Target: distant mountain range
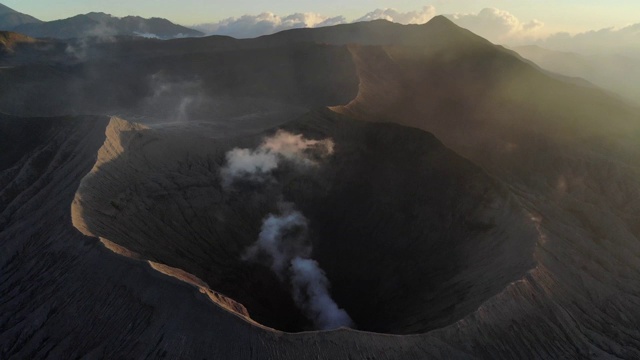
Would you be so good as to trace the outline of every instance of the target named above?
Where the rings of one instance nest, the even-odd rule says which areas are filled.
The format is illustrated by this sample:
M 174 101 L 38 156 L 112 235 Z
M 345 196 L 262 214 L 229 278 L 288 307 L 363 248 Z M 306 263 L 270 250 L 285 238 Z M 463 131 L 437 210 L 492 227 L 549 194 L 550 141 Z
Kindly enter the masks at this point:
M 96 12 L 75 16 L 65 19 L 43 22 L 33 17 L 16 11 L 0 4 L 0 30 L 8 30 L 38 38 L 54 38 L 63 39 L 70 38 L 116 36 L 139 36 L 166 39 L 184 37 L 193 37 L 205 35 L 198 31 L 172 23 L 168 20 L 160 18 L 153 18 L 147 19 L 136 16 L 130 16 L 119 18 L 104 13 Z
M 640 59 L 630 56 L 612 54 L 608 55 L 588 55 L 571 52 L 564 52 L 546 49 L 535 45 L 515 47 L 512 49 L 523 57 L 532 61 L 544 69 L 563 75 L 585 79 L 603 88 L 621 95 L 628 100 L 640 105 L 640 90 L 637 85 L 640 81 Z
M 0 30 L 9 30 L 24 24 L 39 23 L 43 22 L 34 17 L 16 11 L 4 5 L 0 4 Z

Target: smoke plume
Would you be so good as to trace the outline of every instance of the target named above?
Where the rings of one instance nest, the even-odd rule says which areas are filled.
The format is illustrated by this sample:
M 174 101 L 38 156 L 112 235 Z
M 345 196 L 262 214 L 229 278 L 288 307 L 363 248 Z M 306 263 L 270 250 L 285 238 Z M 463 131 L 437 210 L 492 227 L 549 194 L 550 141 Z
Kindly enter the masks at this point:
M 335 329 L 341 327 L 349 327 L 354 324 L 351 319 L 344 309 L 339 308 L 329 293 L 330 284 L 324 272 L 316 261 L 308 258 L 295 257 L 291 262 L 291 281 L 293 288 L 293 296 L 296 303 L 305 313 L 308 317 L 312 319 L 318 328 L 323 329 Z
M 140 104 L 139 112 L 145 114 L 150 114 L 153 118 L 166 120 L 173 122 L 186 122 L 191 120 L 191 115 L 197 112 L 206 100 L 200 79 L 183 79 L 168 75 L 162 72 L 158 72 L 148 77 L 149 96 L 145 97 Z
M 345 310 L 339 308 L 329 293 L 330 283 L 317 261 L 311 259 L 312 245 L 308 235 L 308 220 L 292 203 L 279 201 L 277 214 L 271 213 L 263 221 L 257 241 L 247 249 L 243 255 L 241 260 L 258 262 L 270 267 L 282 282 L 290 282 L 293 300 L 317 328 L 325 330 L 352 326 L 353 322 Z M 318 166 L 321 159 L 333 153 L 334 144 L 331 139 L 312 140 L 280 130 L 273 136 L 265 139 L 259 147 L 253 150 L 235 148 L 226 154 L 227 164 L 221 170 L 223 187 L 229 187 L 238 179 L 248 180 L 261 183 L 278 181 L 270 174 L 278 167 L 280 162 L 285 161 L 296 164 L 303 169 L 310 166 Z
M 296 304 L 314 324 L 317 328 L 325 330 L 352 326 L 353 322 L 345 310 L 339 308 L 329 293 L 330 284 L 324 272 L 316 261 L 311 259 L 312 245 L 308 237 L 308 219 L 290 203 L 280 203 L 281 214 L 269 214 L 263 222 L 260 234 L 255 244 L 248 248 L 244 255 L 242 260 L 261 262 L 269 266 L 281 281 L 289 280 L 292 288 L 292 295 Z
M 260 183 L 272 180 L 270 174 L 273 170 L 277 169 L 280 161 L 285 160 L 303 167 L 317 166 L 322 158 L 333 154 L 334 144 L 331 139 L 317 140 L 304 139 L 301 134 L 296 135 L 280 129 L 274 136 L 265 139 L 256 150 L 234 148 L 226 154 L 227 163 L 221 170 L 223 186 L 228 187 L 235 181 L 240 178 Z
M 270 214 L 264 219 L 258 239 L 255 244 L 248 248 L 243 258 L 245 260 L 257 260 L 261 254 L 267 255 L 270 268 L 283 281 L 293 258 L 300 257 L 307 257 L 311 254 L 312 247 L 307 235 L 308 221 L 300 212 L 294 209 L 293 204 L 289 203 L 279 203 L 282 213 L 279 215 Z

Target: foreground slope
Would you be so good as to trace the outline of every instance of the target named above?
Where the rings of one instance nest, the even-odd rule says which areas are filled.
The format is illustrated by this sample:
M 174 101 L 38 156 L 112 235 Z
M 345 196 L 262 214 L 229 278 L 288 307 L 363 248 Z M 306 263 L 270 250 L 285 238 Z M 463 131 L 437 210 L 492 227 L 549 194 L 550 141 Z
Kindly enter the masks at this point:
M 385 359 L 417 359 L 431 356 L 460 357 L 464 354 L 436 341 L 436 345 L 424 343 L 417 338 L 403 340 L 394 337 L 339 331 L 320 334 L 288 335 L 260 328 L 239 318 L 211 301 L 194 287 L 161 275 L 143 262 L 128 259 L 104 249 L 96 238 L 84 236 L 71 225 L 70 203 L 81 179 L 90 169 L 103 142 L 108 119 L 95 117 L 30 119 L 3 116 L 0 120 L 3 151 L 0 160 L 0 193 L 2 204 L 0 221 L 1 267 L 0 355 L 3 359 L 91 357 L 98 358 L 210 358 L 309 359 L 318 357 L 308 349 L 321 349 L 325 358 L 364 358 L 375 356 Z

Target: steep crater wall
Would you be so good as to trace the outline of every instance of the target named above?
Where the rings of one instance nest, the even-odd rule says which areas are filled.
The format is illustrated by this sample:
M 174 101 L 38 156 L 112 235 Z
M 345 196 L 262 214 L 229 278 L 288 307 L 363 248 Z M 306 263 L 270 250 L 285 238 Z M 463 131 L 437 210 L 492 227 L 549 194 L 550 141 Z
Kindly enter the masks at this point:
M 476 310 L 478 306 L 533 267 L 533 247 L 537 238 L 537 230 L 507 190 L 476 166 L 444 147 L 436 138 L 426 132 L 394 125 L 357 122 L 327 111 L 319 111 L 284 126 L 287 131 L 313 139 L 333 138 L 336 152 L 317 167 L 301 170 L 286 164 L 273 173 L 277 186 L 245 186 L 231 190 L 223 188 L 220 169 L 225 163 L 225 154 L 234 147 L 254 148 L 270 133 L 222 140 L 214 134 L 178 132 L 168 129 L 151 129 L 113 118 L 94 169 L 82 182 L 72 206 L 74 225 L 86 234 L 103 237 L 150 260 L 187 271 L 206 282 L 209 287 L 243 304 L 253 319 L 270 327 L 291 332 L 314 329 L 311 323 L 294 304 L 289 286 L 261 264 L 241 260 L 247 248 L 257 240 L 264 217 L 277 211 L 279 201 L 293 202 L 309 221 L 309 237 L 314 246 L 312 256 L 326 272 L 335 302 L 349 313 L 358 329 L 397 334 L 421 333 L 453 323 Z

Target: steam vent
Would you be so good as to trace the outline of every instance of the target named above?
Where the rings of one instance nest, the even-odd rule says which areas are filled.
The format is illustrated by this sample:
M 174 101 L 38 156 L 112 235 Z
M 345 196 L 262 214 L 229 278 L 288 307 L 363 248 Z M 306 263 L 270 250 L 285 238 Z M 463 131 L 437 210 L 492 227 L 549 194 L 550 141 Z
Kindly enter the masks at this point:
M 21 25 L 29 36 L 4 32 L 0 40 L 0 359 L 136 358 L 195 359 L 640 359 L 640 108 L 598 87 L 546 71 L 438 15 L 423 25 L 402 25 L 381 20 L 310 29 L 294 29 L 251 40 L 217 36 L 164 40 L 127 36 L 60 39 L 29 33 L 49 29 L 40 23 Z M 92 12 L 94 21 L 108 15 Z

